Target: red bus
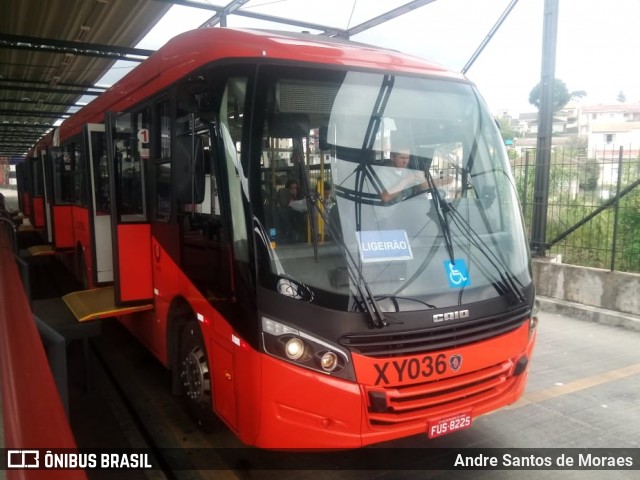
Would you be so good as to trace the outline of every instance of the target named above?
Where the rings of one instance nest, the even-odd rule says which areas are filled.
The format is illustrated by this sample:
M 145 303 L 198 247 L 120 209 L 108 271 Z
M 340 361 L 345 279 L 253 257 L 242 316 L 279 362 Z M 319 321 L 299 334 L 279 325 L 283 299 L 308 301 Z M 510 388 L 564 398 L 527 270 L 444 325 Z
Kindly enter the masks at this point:
M 128 75 L 61 125 L 49 150 L 53 210 L 72 204 L 69 215 L 53 215 L 53 233 L 77 253 L 76 264 L 86 286 L 84 306 L 109 296 L 114 308 L 99 307 L 83 319 L 114 315 L 172 372 L 174 390 L 182 391 L 195 418 L 204 426 L 218 416 L 244 443 L 266 448 L 352 448 L 413 435 L 434 437 L 468 427 L 476 417 L 517 401 L 524 389 L 536 334 L 533 313 L 534 291 L 523 224 L 507 157 L 496 124 L 474 86 L 459 74 L 404 54 L 340 40 L 309 35 L 215 28 L 191 31 L 173 39 Z

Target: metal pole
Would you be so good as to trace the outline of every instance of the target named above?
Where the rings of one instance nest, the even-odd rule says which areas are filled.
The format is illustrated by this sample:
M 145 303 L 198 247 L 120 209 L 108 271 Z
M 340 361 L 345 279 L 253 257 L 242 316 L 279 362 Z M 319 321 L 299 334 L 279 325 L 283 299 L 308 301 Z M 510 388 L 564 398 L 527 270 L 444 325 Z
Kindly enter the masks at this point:
M 616 200 L 614 206 L 614 216 L 613 237 L 612 241 L 611 262 L 611 271 L 615 271 L 615 259 L 616 253 L 618 232 L 619 210 L 620 197 L 622 177 L 623 161 L 623 154 L 624 150 L 623 146 L 620 146 L 619 151 L 618 165 L 617 186 Z
M 527 202 L 528 200 L 528 191 L 529 169 L 529 163 L 530 151 L 528 148 L 525 153 L 525 166 L 524 179 L 523 198 L 521 199 L 523 212 L 526 219 L 526 209 L 528 206 Z
M 537 142 L 535 179 L 531 242 L 531 249 L 534 256 L 544 256 L 547 248 L 546 243 L 546 231 L 549 185 L 550 160 L 553 114 L 553 95 L 555 76 L 555 67 L 558 15 L 558 0 L 545 0 L 543 34 L 541 81 L 541 96 L 539 114 L 539 126 Z
M 466 74 L 476 60 L 493 37 L 518 1 L 519 0 L 512 0 L 485 38 L 477 49 L 472 56 L 465 65 L 461 71 L 461 73 Z

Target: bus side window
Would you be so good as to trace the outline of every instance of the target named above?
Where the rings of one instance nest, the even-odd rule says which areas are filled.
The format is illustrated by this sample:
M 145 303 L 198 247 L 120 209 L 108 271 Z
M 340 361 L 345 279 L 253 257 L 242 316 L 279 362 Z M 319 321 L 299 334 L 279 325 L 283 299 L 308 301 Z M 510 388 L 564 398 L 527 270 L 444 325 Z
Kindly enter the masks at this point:
M 115 181 L 119 192 L 119 204 L 117 209 L 121 222 L 142 222 L 147 221 L 147 212 L 145 188 L 145 176 L 146 156 L 141 155 L 141 149 L 144 144 L 140 139 L 140 133 L 148 132 L 149 109 L 143 109 L 134 113 L 128 112 L 118 115 L 116 123 L 116 135 L 114 140 L 115 156 Z
M 69 205 L 73 203 L 74 199 L 74 184 L 75 162 L 74 152 L 71 145 L 67 145 L 62 148 L 61 152 L 57 154 L 53 161 L 54 173 L 54 200 L 56 205 Z
M 73 153 L 74 162 L 73 181 L 73 201 L 76 205 L 87 206 L 85 167 L 84 159 L 82 157 L 83 153 L 79 143 L 74 143 L 69 146 L 69 148 Z
M 241 160 L 241 146 L 245 106 L 245 99 L 247 87 L 247 79 L 242 77 L 235 78 L 231 77 L 227 81 L 220 107 L 219 117 L 219 134 L 223 147 L 225 168 L 231 211 L 231 220 L 233 232 L 233 247 L 236 260 L 249 262 L 248 242 L 245 213 L 243 201 L 249 202 L 248 181 L 247 174 L 244 170 Z

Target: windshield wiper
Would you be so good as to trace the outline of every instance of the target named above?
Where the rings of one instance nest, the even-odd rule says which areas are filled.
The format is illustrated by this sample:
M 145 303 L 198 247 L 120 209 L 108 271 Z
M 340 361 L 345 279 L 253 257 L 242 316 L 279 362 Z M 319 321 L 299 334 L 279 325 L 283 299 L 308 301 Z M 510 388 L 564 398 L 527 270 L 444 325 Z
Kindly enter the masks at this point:
M 355 215 L 356 231 L 361 231 L 362 207 L 362 199 L 361 195 L 365 181 L 367 169 L 365 160 L 367 152 L 371 152 L 379 129 L 386 106 L 395 82 L 395 77 L 387 74 L 383 78 L 369 121 L 364 137 L 360 155 L 358 168 L 356 168 L 356 180 L 355 189 L 356 193 L 355 204 Z M 348 274 L 358 293 L 362 307 L 369 317 L 369 328 L 381 328 L 389 325 L 387 321 L 363 275 L 361 266 L 352 256 L 339 230 L 333 223 L 324 209 L 316 207 L 328 227 L 333 237 L 345 253 Z
M 512 294 L 518 303 L 526 300 L 516 284 L 522 285 L 510 271 L 503 261 L 487 246 L 479 235 L 456 209 L 452 203 L 443 199 L 433 180 L 430 170 L 426 168 L 425 175 L 431 196 L 434 201 L 435 209 L 443 234 L 451 262 L 455 264 L 453 246 L 448 216 L 458 228 L 465 239 L 474 246 L 497 272 L 499 279 L 494 281 L 493 285 L 501 296 Z M 473 166 L 473 155 L 469 160 L 469 165 Z M 469 173 L 469 167 L 464 171 Z
M 430 193 L 435 207 L 435 211 L 442 231 L 448 253 L 452 264 L 455 264 L 452 238 L 451 237 L 450 227 L 446 217 L 451 209 L 450 204 L 444 201 L 435 185 L 433 178 L 429 169 L 427 169 L 425 175 Z
M 310 197 L 314 202 L 314 206 L 329 229 L 331 235 L 345 253 L 347 269 L 351 282 L 354 284 L 359 297 L 359 303 L 368 316 L 368 324 L 370 328 L 381 328 L 389 325 L 384 315 L 363 275 L 362 270 L 358 262 L 354 259 L 345 242 L 341 232 L 331 219 L 323 206 L 318 206 L 317 203 L 321 201 L 317 198 Z
M 452 213 L 451 218 L 460 231 L 464 238 L 468 240 L 484 257 L 489 263 L 497 271 L 500 281 L 495 281 L 494 286 L 501 295 L 511 295 L 515 297 L 518 304 L 526 300 L 520 289 L 525 287 L 522 284 L 509 269 L 503 260 L 495 254 L 483 240 L 481 236 L 475 231 L 467 221 L 450 202 L 447 202 L 447 210 Z
M 417 298 L 412 297 L 398 296 L 394 294 L 392 295 L 388 295 L 378 296 L 376 299 L 378 302 L 388 300 L 393 307 L 395 312 L 403 311 L 400 306 L 400 302 L 405 303 L 411 302 L 428 308 L 429 309 L 436 309 L 436 306 L 424 301 Z

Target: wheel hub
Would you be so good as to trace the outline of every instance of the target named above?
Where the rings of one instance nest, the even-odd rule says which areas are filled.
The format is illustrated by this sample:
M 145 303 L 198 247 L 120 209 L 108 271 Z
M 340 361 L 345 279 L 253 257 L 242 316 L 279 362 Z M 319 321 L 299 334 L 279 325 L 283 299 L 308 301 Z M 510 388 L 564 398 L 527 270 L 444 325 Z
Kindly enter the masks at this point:
M 194 401 L 201 402 L 208 401 L 211 392 L 210 373 L 206 359 L 205 352 L 199 347 L 194 347 L 183 359 L 181 371 L 180 375 L 185 393 L 188 398 Z

